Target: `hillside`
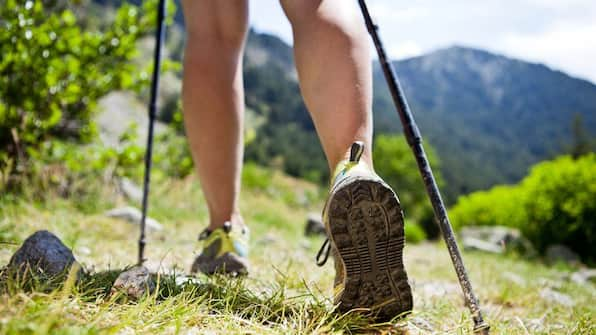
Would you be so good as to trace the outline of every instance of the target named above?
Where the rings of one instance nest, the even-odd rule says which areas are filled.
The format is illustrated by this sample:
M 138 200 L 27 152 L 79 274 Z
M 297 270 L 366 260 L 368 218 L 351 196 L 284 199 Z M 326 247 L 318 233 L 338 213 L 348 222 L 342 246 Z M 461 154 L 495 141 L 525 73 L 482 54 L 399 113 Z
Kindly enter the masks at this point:
M 492 54 L 485 51 L 460 47 L 452 47 L 423 56 L 394 63 L 401 81 L 424 136 L 436 148 L 443 164 L 442 171 L 447 183 L 450 195 L 467 193 L 473 190 L 486 188 L 497 183 L 510 183 L 520 179 L 530 165 L 558 154 L 570 148 L 573 139 L 572 124 L 576 115 L 580 115 L 584 126 L 593 137 L 596 132 L 596 86 L 592 83 L 574 78 L 540 64 L 533 64 Z M 394 111 L 389 104 L 390 100 L 380 69 L 375 70 L 375 101 L 376 127 L 378 131 L 399 131 L 400 126 Z
M 596 85 L 550 69 L 545 66 L 508 58 L 480 50 L 461 47 L 452 47 L 415 58 L 393 62 L 425 140 L 436 149 L 442 163 L 441 170 L 446 181 L 446 192 L 449 200 L 454 200 L 457 195 L 498 184 L 518 181 L 532 164 L 568 151 L 573 141 L 572 124 L 578 114 L 591 138 L 596 134 Z M 247 89 L 247 104 L 251 106 L 266 103 L 268 99 L 279 100 L 279 93 L 286 89 L 295 94 L 299 94 L 292 72 L 286 71 L 282 74 L 290 47 L 278 39 L 276 43 L 263 44 L 262 40 L 272 40 L 271 35 L 250 33 L 245 64 L 255 64 L 252 54 L 267 54 L 271 61 L 265 64 L 249 66 L 247 71 L 259 73 L 245 78 Z M 401 132 L 401 126 L 379 67 L 375 63 L 374 78 L 374 103 L 375 129 L 377 133 L 390 133 Z M 279 111 L 274 104 L 268 113 L 283 115 L 279 121 L 270 120 L 266 122 L 284 128 L 290 120 L 307 133 L 313 129 L 301 103 L 294 109 L 281 101 Z M 277 80 L 267 89 L 268 80 L 263 78 L 263 72 L 276 72 Z M 278 54 L 287 55 L 282 59 L 274 56 Z M 283 151 L 277 153 L 286 156 Z

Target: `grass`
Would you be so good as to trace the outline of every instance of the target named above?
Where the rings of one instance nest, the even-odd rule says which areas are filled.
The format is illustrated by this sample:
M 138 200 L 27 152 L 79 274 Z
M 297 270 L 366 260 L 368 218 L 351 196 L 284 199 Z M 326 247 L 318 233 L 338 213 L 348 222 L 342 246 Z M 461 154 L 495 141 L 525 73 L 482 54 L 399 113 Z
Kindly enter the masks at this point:
M 308 211 L 320 211 L 324 194 L 315 186 L 268 171 L 264 173 L 251 167 L 248 186 L 242 195 L 241 208 L 251 228 L 251 275 L 242 279 L 199 276 L 182 284 L 176 277 L 188 270 L 200 247 L 195 238 L 205 225 L 207 216 L 199 185 L 193 179 L 157 181 L 152 188 L 150 215 L 162 223 L 165 229 L 160 232 L 149 232 L 147 251 L 148 267 L 159 273 L 156 293 L 136 302 L 109 295 L 111 284 L 121 269 L 135 263 L 138 227 L 106 217 L 102 213 L 111 207 L 128 204 L 127 200 L 116 194 L 108 184 L 92 201 L 49 197 L 43 201 L 0 198 L 0 264 L 5 264 L 24 239 L 38 229 L 47 229 L 59 236 L 89 273 L 78 282 L 71 281 L 54 290 L 47 290 L 38 285 L 28 289 L 13 281 L 2 281 L 0 297 L 0 334 L 134 334 L 138 333 L 197 334 L 253 333 L 260 334 L 315 333 L 343 333 L 418 334 L 437 333 L 466 334 L 471 332 L 471 321 L 463 301 L 447 252 L 442 243 L 407 244 L 405 255 L 406 266 L 413 285 L 415 309 L 409 318 L 385 324 L 375 324 L 357 314 L 337 315 L 330 300 L 334 273 L 332 264 L 318 269 L 313 259 L 323 238 L 306 238 L 302 232 Z M 596 289 L 592 284 L 580 285 L 566 279 L 572 268 L 553 267 L 511 256 L 464 253 L 467 268 L 493 334 L 595 334 L 596 328 L 594 324 Z M 572 307 L 543 300 L 540 292 L 546 288 L 568 295 L 575 301 Z

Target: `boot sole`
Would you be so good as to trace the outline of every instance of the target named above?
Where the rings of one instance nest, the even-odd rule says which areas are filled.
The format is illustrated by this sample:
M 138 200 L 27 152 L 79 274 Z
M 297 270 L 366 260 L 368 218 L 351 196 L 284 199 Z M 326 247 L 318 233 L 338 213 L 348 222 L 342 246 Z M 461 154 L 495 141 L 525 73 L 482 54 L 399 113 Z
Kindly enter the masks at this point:
M 344 289 L 335 300 L 339 303 L 338 310 L 345 313 L 351 310 L 365 308 L 378 320 L 388 321 L 399 315 L 404 315 L 412 310 L 413 304 L 412 294 L 403 262 L 403 251 L 405 240 L 403 214 L 397 197 L 391 188 L 382 181 L 362 179 L 356 179 L 341 186 L 331 194 L 328 208 L 330 237 L 336 247 L 343 265 L 345 274 Z

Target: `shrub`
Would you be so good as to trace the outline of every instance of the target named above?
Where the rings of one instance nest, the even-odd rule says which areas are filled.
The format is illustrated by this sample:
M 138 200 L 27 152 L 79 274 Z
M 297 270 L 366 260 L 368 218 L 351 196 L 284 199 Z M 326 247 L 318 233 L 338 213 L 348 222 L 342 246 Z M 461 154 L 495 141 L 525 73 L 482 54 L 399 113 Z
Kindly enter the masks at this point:
M 415 223 L 407 222 L 406 222 L 404 227 L 405 231 L 406 241 L 409 243 L 415 243 L 413 244 L 419 243 L 427 239 L 427 236 L 425 232 L 421 226 Z
M 513 227 L 521 227 L 527 220 L 522 198 L 524 194 L 518 186 L 500 185 L 502 186 L 496 186 L 487 191 L 480 191 L 464 196 L 460 197 L 456 205 L 450 211 L 450 217 L 455 230 L 467 225 L 492 226 L 497 225 Z
M 525 192 L 524 208 L 527 214 L 527 221 L 521 228 L 525 235 L 534 243 L 538 250 L 544 251 L 549 244 L 564 244 L 568 246 L 590 262 L 596 262 L 596 154 L 590 154 L 575 160 L 568 156 L 561 157 L 553 161 L 541 163 L 533 167 L 529 176 L 522 181 L 521 187 Z
M 51 7 L 51 2 L 6 0 L 0 8 L 0 107 L 0 172 L 5 176 L 25 172 L 27 155 L 54 139 L 72 139 L 84 142 L 90 141 L 96 133 L 95 125 L 91 121 L 97 99 L 112 90 L 136 87 L 147 80 L 146 76 L 132 61 L 136 54 L 136 40 L 153 26 L 153 16 L 142 15 L 143 10 L 154 10 L 155 1 L 146 2 L 143 9 L 129 4 L 122 5 L 105 31 L 87 31 L 79 23 L 71 10 Z
M 592 263 L 596 261 L 596 154 L 590 154 L 575 160 L 568 156 L 563 156 L 551 161 L 539 163 L 532 168 L 530 174 L 516 186 L 498 186 L 488 191 L 474 193 L 460 198 L 450 213 L 452 221 L 456 229 L 466 225 L 500 225 L 518 228 L 534 245 L 541 253 L 551 244 L 564 244 L 574 250 L 587 262 Z
M 417 164 L 409 146 L 402 135 L 377 135 L 375 141 L 373 155 L 375 169 L 378 173 L 398 194 L 402 207 L 407 218 L 415 222 L 420 223 L 424 220 L 428 223 L 422 227 L 429 227 L 425 232 L 429 237 L 434 238 L 438 234 L 438 230 L 434 224 L 432 210 L 430 203 L 426 194 L 426 190 L 419 172 Z M 432 147 L 426 144 L 426 151 L 438 183 L 442 185 L 442 179 L 439 169 L 439 163 Z

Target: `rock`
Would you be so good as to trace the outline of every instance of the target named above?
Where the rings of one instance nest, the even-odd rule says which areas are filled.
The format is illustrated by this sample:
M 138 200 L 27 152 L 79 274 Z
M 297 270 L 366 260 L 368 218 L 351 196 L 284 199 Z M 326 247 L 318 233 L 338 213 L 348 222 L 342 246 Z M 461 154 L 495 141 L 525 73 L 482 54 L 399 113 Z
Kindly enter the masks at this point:
M 549 302 L 555 303 L 566 306 L 567 307 L 572 307 L 575 303 L 572 298 L 568 295 L 563 293 L 558 292 L 550 288 L 543 288 L 540 292 L 539 294 L 541 298 Z
M 462 239 L 462 243 L 465 249 L 467 244 L 469 249 L 478 250 L 495 253 L 501 253 L 514 250 L 521 252 L 527 255 L 533 255 L 536 253 L 531 243 L 523 236 L 519 230 L 512 228 L 501 226 L 471 226 L 462 228 L 460 235 Z
M 559 244 L 555 244 L 547 247 L 545 254 L 546 260 L 550 263 L 564 262 L 565 263 L 580 264 L 580 257 L 568 247 L 564 245 Z
M 128 297 L 137 300 L 141 298 L 146 294 L 151 294 L 155 289 L 155 283 L 148 269 L 143 266 L 136 266 L 123 272 L 118 276 L 113 285 L 110 294 L 123 293 Z
M 127 178 L 120 178 L 118 183 L 120 190 L 125 197 L 133 201 L 140 203 L 142 200 L 143 194 L 142 189 L 129 179 Z
M 45 230 L 41 230 L 34 233 L 25 240 L 22 245 L 11 258 L 7 267 L 9 269 L 13 269 L 18 272 L 25 271 L 29 268 L 36 274 L 51 277 L 63 276 L 67 275 L 72 265 L 77 263 L 70 249 L 63 244 L 60 239 L 50 232 Z
M 486 241 L 472 237 L 464 237 L 462 240 L 462 245 L 465 251 L 482 251 L 484 252 L 500 254 L 505 252 L 505 250 L 502 246 L 494 244 L 494 243 Z
M 122 219 L 130 223 L 135 224 L 140 224 L 142 216 L 141 211 L 134 207 L 122 207 L 113 209 L 106 212 L 105 215 L 109 217 L 117 218 Z M 163 226 L 155 220 L 147 216 L 146 221 L 146 226 L 149 230 L 158 231 L 163 230 Z
M 305 235 L 309 236 L 312 235 L 326 235 L 325 227 L 322 221 L 321 215 L 320 215 L 316 213 L 309 213 L 307 217 L 307 220 L 305 230 Z
M 596 280 L 596 269 L 583 269 L 573 273 L 570 278 L 574 282 L 578 284 L 584 285 L 592 281 Z

